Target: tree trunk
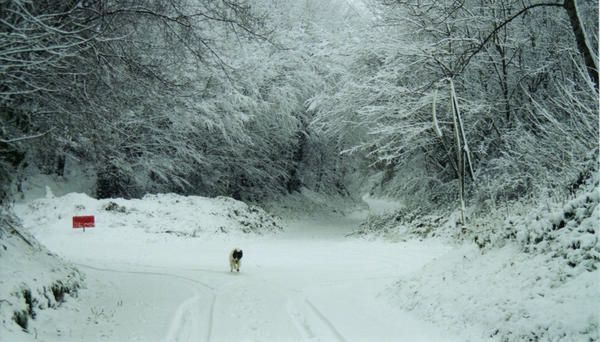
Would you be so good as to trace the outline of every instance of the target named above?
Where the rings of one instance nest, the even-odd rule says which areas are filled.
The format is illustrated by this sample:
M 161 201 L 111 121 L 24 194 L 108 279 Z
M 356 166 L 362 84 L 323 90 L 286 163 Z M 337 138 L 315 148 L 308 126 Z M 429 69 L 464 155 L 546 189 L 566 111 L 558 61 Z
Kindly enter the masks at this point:
M 576 41 L 577 47 L 583 58 L 588 73 L 595 86 L 596 92 L 598 92 L 599 81 L 597 64 L 593 53 L 586 38 L 585 28 L 584 28 L 579 16 L 577 8 L 576 0 L 564 0 L 564 7 L 567 12 Z
M 456 154 L 458 170 L 459 189 L 460 205 L 460 221 L 461 225 L 465 225 L 465 220 L 464 183 L 464 173 L 463 150 L 460 133 L 458 108 L 457 103 L 455 91 L 452 79 L 450 79 L 450 98 L 452 109 L 453 123 L 455 136 L 456 146 Z
M 65 172 L 66 158 L 64 154 L 60 153 L 59 154 L 56 159 L 55 169 L 55 173 L 59 176 L 64 177 Z

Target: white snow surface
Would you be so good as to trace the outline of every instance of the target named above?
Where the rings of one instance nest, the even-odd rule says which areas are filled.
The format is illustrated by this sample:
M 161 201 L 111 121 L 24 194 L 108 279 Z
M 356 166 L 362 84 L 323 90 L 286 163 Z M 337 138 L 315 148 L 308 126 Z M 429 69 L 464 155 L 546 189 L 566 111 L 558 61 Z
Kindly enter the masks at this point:
M 360 231 L 364 236 L 405 239 L 415 234 L 463 237 L 463 244 L 417 271 L 400 279 L 388 292 L 388 298 L 417 316 L 454 330 L 460 330 L 475 326 L 480 327 L 484 332 L 483 338 L 500 341 L 600 341 L 600 189 L 594 176 L 571 199 L 548 199 L 542 203 L 516 203 L 508 210 L 499 210 L 470 222 L 466 232 L 460 232 L 452 216 L 429 216 L 422 213 L 403 222 L 403 215 L 411 215 L 400 212 L 374 219 Z
M 593 341 L 599 337 L 600 278 L 598 269 L 591 271 L 586 262 L 572 268 L 555 253 L 527 254 L 516 243 L 484 250 L 468 243 L 456 247 L 435 239 L 415 240 L 397 239 L 395 244 L 383 238 L 348 238 L 369 213 L 386 213 L 403 206 L 390 200 L 365 197 L 369 210 L 362 207 L 354 213 L 334 209 L 348 204 L 310 194 L 308 209 L 290 219 L 275 218 L 261 210 L 228 198 L 187 197 L 171 194 L 151 195 L 135 200 L 95 200 L 86 195 L 73 193 L 56 198 L 48 188 L 46 197 L 18 204 L 15 209 L 26 230 L 61 258 L 47 257 L 46 248 L 14 255 L 17 239 L 7 239 L 8 250 L 0 254 L 2 264 L 0 284 L 0 341 L 406 341 Z M 13 296 L 28 287 L 38 295 L 35 318 L 29 321 L 28 333 L 12 322 L 10 308 L 27 309 L 23 300 L 15 301 Z M 82 285 L 75 299 L 67 295 L 61 306 L 43 287 L 66 278 Z M 71 228 L 72 215 L 96 215 L 96 227 L 85 230 Z M 235 246 L 244 250 L 241 272 L 229 273 L 228 254 Z M 587 231 L 597 228 L 598 213 L 596 208 L 590 213 L 576 213 L 583 223 L 577 229 Z M 280 203 L 284 212 L 298 209 L 303 201 L 296 196 Z M 590 201 L 578 199 L 569 205 Z
M 394 282 L 449 252 L 452 248 L 434 240 L 394 243 L 345 238 L 360 222 L 357 216 L 284 221 L 284 232 L 273 229 L 243 233 L 244 224 L 234 223 L 244 219 L 259 228 L 268 218 L 241 214 L 232 221 L 228 216 L 241 205 L 230 199 L 189 198 L 170 194 L 147 196 L 140 200 L 96 200 L 79 193 L 56 198 L 49 194 L 47 198 L 17 205 L 15 210 L 29 231 L 50 250 L 76 265 L 85 276 L 85 281 L 76 298 L 68 298 L 58 309 L 40 310 L 26 333 L 9 320 L 5 320 L 0 335 L 2 341 L 269 341 L 474 341 L 482 334 L 476 328 L 450 334 L 447 330 L 418 319 L 389 302 L 386 293 Z M 96 214 L 96 227 L 85 230 L 71 228 L 71 216 L 84 214 Z M 228 254 L 233 247 L 244 249 L 241 272 L 229 273 Z M 111 202 L 118 204 L 108 211 L 104 210 Z M 1 260 L 6 266 L 11 260 Z
M 479 327 L 485 332 L 481 338 L 496 341 L 598 341 L 600 321 L 600 272 L 581 271 L 573 273 L 561 258 L 554 258 L 539 254 L 535 255 L 521 253 L 518 246 L 510 245 L 484 253 L 475 245 L 466 244 L 455 249 L 416 272 L 400 280 L 390 289 L 388 298 L 427 321 L 435 321 L 457 332 L 475 326 Z
M 12 214 L 0 208 L 0 324 L 0 341 L 10 341 L 9 334 L 4 329 L 9 331 L 22 329 L 12 320 L 18 315 L 23 326 L 32 321 L 30 317 L 35 317 L 40 310 L 47 310 L 59 307 L 67 293 L 77 289 L 83 282 L 82 275 L 77 269 L 54 254 L 37 242 L 35 238 L 18 227 Z

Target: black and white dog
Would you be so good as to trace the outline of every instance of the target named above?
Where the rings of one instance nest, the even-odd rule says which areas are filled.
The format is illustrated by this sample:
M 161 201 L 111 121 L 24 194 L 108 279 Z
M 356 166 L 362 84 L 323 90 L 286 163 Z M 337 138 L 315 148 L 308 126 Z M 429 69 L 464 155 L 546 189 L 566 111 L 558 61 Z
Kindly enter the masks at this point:
M 241 261 L 243 255 L 243 251 L 238 248 L 234 248 L 229 255 L 230 271 L 231 272 L 233 272 L 234 268 L 238 273 L 240 271 Z

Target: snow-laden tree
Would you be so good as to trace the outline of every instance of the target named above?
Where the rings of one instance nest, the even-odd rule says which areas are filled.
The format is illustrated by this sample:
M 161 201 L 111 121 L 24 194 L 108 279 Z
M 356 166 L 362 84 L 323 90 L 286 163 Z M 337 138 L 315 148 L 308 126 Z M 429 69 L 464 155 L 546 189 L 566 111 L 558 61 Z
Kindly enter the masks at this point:
M 130 190 L 144 185 L 137 182 L 139 168 L 148 167 L 145 171 L 158 179 L 181 185 L 181 168 L 175 168 L 167 157 L 174 154 L 189 159 L 195 152 L 178 137 L 182 132 L 170 130 L 171 110 L 180 108 L 191 80 L 196 81 L 198 77 L 182 77 L 181 71 L 187 65 L 195 64 L 195 70 L 203 70 L 204 79 L 212 77 L 226 78 L 221 46 L 232 39 L 264 39 L 259 15 L 244 1 L 208 1 L 204 2 L 170 1 L 76 1 L 59 4 L 16 0 L 2 3 L 3 64 L 2 75 L 3 148 L 25 150 L 44 168 L 54 169 L 52 159 L 62 160 L 65 154 L 94 164 L 99 173 L 99 195 L 134 194 Z M 42 139 L 24 140 L 29 135 L 43 135 Z
M 380 19 L 371 38 L 353 53 L 355 62 L 340 87 L 315 99 L 314 106 L 319 113 L 314 123 L 324 131 L 341 138 L 338 146 L 348 152 L 361 153 L 370 160 L 371 172 L 377 172 L 383 192 L 406 198 L 408 204 L 425 208 L 448 206 L 456 208 L 462 160 L 455 159 L 459 148 L 469 151 L 477 182 L 466 183 L 469 196 L 476 196 L 479 203 L 491 203 L 519 198 L 551 186 L 563 191 L 579 178 L 587 154 L 597 150 L 597 110 L 593 100 L 596 96 L 589 67 L 578 45 L 572 22 L 562 2 L 545 6 L 538 2 L 504 1 L 432 1 L 385 1 L 375 17 Z M 457 148 L 448 79 L 453 81 L 462 120 L 461 142 Z M 432 107 L 437 92 L 437 131 L 433 128 Z M 598 27 L 588 14 L 584 27 Z M 557 146 L 572 153 L 556 153 Z M 583 133 L 582 139 L 572 136 Z
M 103 1 L 56 4 L 14 0 L 2 3 L 2 26 L 5 60 L 15 62 L 2 69 L 2 170 L 7 176 L 1 184 L 8 185 L 24 157 L 47 173 L 62 173 L 66 158 L 75 158 L 98 174 L 97 196 L 137 196 L 148 191 L 173 191 L 256 199 L 275 192 L 292 191 L 306 184 L 315 187 L 336 182 L 335 169 L 338 158 L 335 149 L 323 146 L 330 142 L 308 131 L 311 114 L 305 101 L 335 81 L 338 70 L 337 38 L 350 30 L 350 26 L 340 28 L 335 24 L 347 21 L 349 8 L 315 1 L 302 3 L 229 1 Z M 322 170 L 305 172 L 305 161 Z
M 312 131 L 309 126 L 313 114 L 306 101 L 336 81 L 341 70 L 339 56 L 341 49 L 336 37 L 340 36 L 339 27 L 334 27 L 335 31 L 323 26 L 325 20 L 316 17 L 309 2 L 301 4 L 295 2 L 267 1 L 261 4 L 270 10 L 269 24 L 272 29 L 270 44 L 246 43 L 230 47 L 231 51 L 227 60 L 232 69 L 230 77 L 236 81 L 232 87 L 229 83 L 223 83 L 219 94 L 226 93 L 229 97 L 213 99 L 223 107 L 223 112 L 239 119 L 238 134 L 233 135 L 244 139 L 232 140 L 213 136 L 206 146 L 219 146 L 219 148 L 210 148 L 205 159 L 215 162 L 202 167 L 193 178 L 200 183 L 191 187 L 212 194 L 225 194 L 245 199 L 258 199 L 274 194 L 294 191 L 304 186 L 322 190 L 329 190 L 337 184 L 341 186 L 339 173 L 335 172 L 340 157 L 328 140 Z M 338 7 L 330 7 L 333 11 L 328 18 L 335 18 L 340 16 Z M 320 2 L 311 3 L 323 10 Z M 203 106 L 208 102 L 203 102 L 196 105 Z

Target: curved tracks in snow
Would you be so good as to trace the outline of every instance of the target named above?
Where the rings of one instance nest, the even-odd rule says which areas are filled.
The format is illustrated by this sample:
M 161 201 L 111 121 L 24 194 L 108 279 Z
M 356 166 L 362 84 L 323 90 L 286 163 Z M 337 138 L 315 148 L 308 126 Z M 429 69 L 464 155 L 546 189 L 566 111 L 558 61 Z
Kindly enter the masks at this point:
M 296 327 L 300 332 L 304 340 L 314 340 L 318 338 L 333 341 L 345 342 L 346 340 L 336 327 L 332 323 L 330 319 L 325 315 L 307 298 L 300 298 L 295 300 L 289 297 L 288 302 L 288 315 L 294 322 Z
M 214 309 L 216 298 L 216 294 L 211 294 L 209 308 L 203 307 L 203 301 L 201 296 L 196 294 L 181 304 L 177 310 L 171 322 L 169 330 L 164 341 L 210 341 L 212 332 Z M 205 322 L 205 327 L 202 326 L 202 322 Z
M 137 271 L 100 267 L 79 263 L 74 263 L 79 267 L 91 269 L 96 271 L 118 273 L 132 274 L 146 276 L 159 276 L 188 282 L 194 285 L 194 294 L 189 298 L 179 305 L 169 325 L 169 329 L 165 338 L 166 342 L 193 341 L 210 341 L 212 331 L 214 311 L 214 306 L 216 299 L 216 288 L 206 283 L 190 277 L 167 272 L 145 271 Z M 209 306 L 204 305 L 208 298 Z M 205 293 L 208 289 L 209 293 Z
M 406 245 L 393 245 L 360 241 L 301 239 L 243 240 L 247 258 L 241 273 L 230 273 L 224 261 L 229 242 L 194 240 L 194 251 L 203 251 L 196 254 L 188 253 L 185 259 L 176 259 L 171 265 L 160 259 L 161 266 L 148 265 L 118 264 L 107 268 L 78 264 L 83 267 L 103 272 L 112 272 L 144 276 L 165 277 L 167 285 L 157 286 L 158 291 L 173 291 L 170 286 L 179 289 L 169 307 L 170 312 L 164 312 L 159 321 L 149 322 L 160 326 L 163 340 L 167 342 L 202 341 L 298 341 L 405 340 L 418 341 L 445 340 L 432 328 L 410 318 L 376 297 L 401 275 L 417 269 L 437 255 L 442 255 L 447 248 L 438 246 L 424 252 L 422 244 Z M 153 298 L 148 298 L 143 305 L 152 305 Z M 223 269 L 212 268 L 222 263 Z M 189 268 L 182 268 L 183 265 L 193 265 Z
M 322 312 L 318 310 L 314 304 L 309 300 L 305 298 L 305 301 L 308 306 L 321 321 L 321 322 L 325 324 L 325 325 L 336 338 L 337 340 L 341 342 L 345 342 L 346 340 L 330 321 Z
M 267 322 L 252 322 L 252 316 L 261 300 L 265 293 L 271 293 L 270 297 L 276 296 L 275 301 L 264 311 L 270 311 L 281 303 L 280 299 L 286 298 L 288 303 L 286 313 L 287 318 L 296 329 L 303 340 L 323 339 L 343 342 L 347 341 L 326 315 L 318 309 L 312 301 L 305 297 L 298 295 L 290 296 L 285 289 L 268 285 L 268 281 L 257 279 L 238 279 L 216 287 L 188 276 L 167 272 L 131 270 L 93 266 L 88 264 L 76 263 L 80 267 L 102 272 L 130 274 L 145 276 L 159 276 L 189 283 L 194 286 L 193 295 L 180 304 L 173 315 L 164 340 L 168 342 L 201 341 L 211 341 L 215 324 L 215 308 L 218 297 L 223 297 L 219 314 L 235 312 L 242 313 L 235 318 L 247 321 L 251 326 L 250 330 L 256 331 L 261 329 L 261 325 Z M 177 271 L 191 271 L 200 272 L 206 275 L 210 271 L 198 269 L 188 270 L 178 269 Z M 264 290 L 249 292 L 247 287 Z M 227 326 L 228 322 L 219 321 L 219 326 Z M 141 268 L 156 268 L 158 267 L 145 265 Z M 225 298 L 234 298 L 233 302 L 225 300 Z M 221 340 L 219 336 L 215 336 L 215 340 Z
M 215 289 L 214 287 L 204 282 L 189 277 L 183 276 L 176 274 L 164 272 L 146 271 L 135 271 L 119 269 L 102 267 L 92 266 L 87 264 L 79 263 L 73 263 L 77 266 L 94 270 L 99 271 L 106 272 L 121 273 L 132 274 L 147 275 L 160 276 L 172 278 L 188 281 L 214 291 Z M 149 266 L 143 266 L 146 267 L 151 267 Z

